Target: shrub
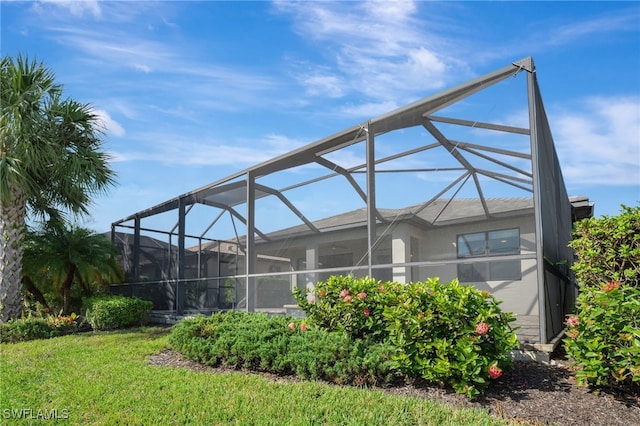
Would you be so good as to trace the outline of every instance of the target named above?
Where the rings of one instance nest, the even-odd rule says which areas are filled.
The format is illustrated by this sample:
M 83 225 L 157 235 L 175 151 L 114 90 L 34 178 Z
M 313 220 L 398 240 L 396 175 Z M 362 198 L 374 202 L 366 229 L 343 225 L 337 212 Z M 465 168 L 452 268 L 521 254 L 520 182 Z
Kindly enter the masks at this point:
M 576 223 L 573 240 L 569 245 L 574 249 L 576 260 L 572 266 L 580 288 L 575 313 L 567 318 L 567 336 L 564 340 L 565 349 L 577 368 L 576 375 L 579 384 L 597 387 L 616 387 L 638 391 L 640 380 L 640 206 L 633 208 L 622 206 L 622 214 L 612 217 L 590 218 Z
M 599 387 L 617 387 L 637 394 L 640 390 L 640 288 L 615 281 L 611 281 L 598 287 L 588 286 L 583 288 L 577 300 L 577 314 L 568 317 L 566 321 L 568 328 L 564 342 L 567 353 L 577 367 L 576 376 L 578 384 Z
M 343 333 L 334 333 L 315 328 L 308 328 L 304 321 L 295 320 L 288 316 L 275 316 L 238 312 L 223 312 L 207 317 L 201 316 L 181 321 L 173 327 L 169 340 L 171 346 L 188 358 L 212 366 L 223 365 L 288 375 L 293 374 L 306 379 L 324 379 L 339 383 L 372 384 L 390 380 L 394 377 L 390 364 L 391 350 L 386 346 L 370 341 L 354 341 Z
M 94 330 L 105 330 L 128 327 L 146 324 L 150 313 L 153 306 L 152 302 L 133 297 L 117 296 L 107 295 L 93 297 L 86 299 L 84 303 L 84 310 L 86 313 L 86 319 Z
M 490 379 L 498 379 L 504 369 L 510 368 L 512 364 L 509 351 L 518 346 L 517 338 L 510 324 L 515 319 L 512 313 L 505 313 L 500 310 L 498 301 L 486 292 L 482 292 L 470 286 L 462 286 L 455 280 L 447 284 L 440 284 L 436 278 L 429 281 L 402 286 L 397 305 L 385 308 L 384 315 L 390 335 L 390 342 L 396 347 L 395 365 L 404 373 L 412 377 L 418 376 L 426 380 L 450 385 L 458 392 L 475 397 L 487 387 Z
M 569 245 L 574 251 L 576 259 L 572 266 L 578 283 L 582 286 L 588 286 L 599 287 L 603 279 L 623 282 L 627 285 L 640 286 L 640 206 L 633 208 L 622 206 L 622 211 L 620 215 L 611 217 L 591 218 L 579 221 L 575 225 L 573 239 Z
M 5 323 L 0 323 L 0 342 L 5 343 L 14 343 L 24 341 L 40 339 L 45 339 L 73 333 L 78 330 L 78 318 L 75 313 L 69 316 L 49 316 L 44 318 L 32 317 L 12 320 Z
M 304 311 L 309 322 L 321 328 L 332 331 L 342 331 L 354 338 L 362 338 L 366 336 L 378 341 L 383 341 L 388 337 L 387 324 L 383 318 L 383 312 L 385 308 L 396 304 L 399 293 L 393 290 L 398 284 L 383 283 L 372 278 L 365 278 L 357 279 L 352 276 L 330 276 L 327 281 L 317 282 L 314 294 L 308 294 L 298 289 L 294 289 L 294 295 L 298 303 L 299 308 Z
M 344 332 L 352 338 L 366 338 L 394 348 L 393 366 L 408 377 L 421 377 L 429 381 L 449 384 L 457 391 L 474 397 L 487 387 L 489 379 L 495 379 L 501 375 L 502 370 L 511 366 L 509 351 L 518 345 L 517 338 L 510 324 L 515 319 L 513 315 L 500 310 L 498 301 L 487 292 L 482 292 L 470 286 L 462 286 L 456 280 L 442 285 L 436 277 L 425 282 L 404 285 L 396 283 L 383 283 L 370 278 L 355 279 L 349 276 L 333 276 L 325 282 L 318 283 L 313 294 L 306 294 L 299 290 L 294 292 L 300 308 L 306 313 L 309 322 L 325 330 Z

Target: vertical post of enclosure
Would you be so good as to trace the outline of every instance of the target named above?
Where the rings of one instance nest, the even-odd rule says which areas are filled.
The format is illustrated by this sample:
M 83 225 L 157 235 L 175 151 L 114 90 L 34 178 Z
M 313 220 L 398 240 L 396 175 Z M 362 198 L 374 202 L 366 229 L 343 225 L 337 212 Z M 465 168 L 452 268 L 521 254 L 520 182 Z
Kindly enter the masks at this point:
M 141 222 L 140 218 L 137 214 L 134 219 L 134 225 L 133 248 L 133 257 L 132 261 L 133 271 L 133 275 L 134 289 L 140 280 L 140 249 L 141 251 L 140 242 L 140 234 Z M 134 297 L 136 295 L 135 290 L 133 293 Z
M 533 187 L 534 210 L 536 241 L 536 256 L 538 291 L 538 303 L 539 321 L 540 343 L 547 343 L 546 318 L 546 282 L 544 262 L 544 248 L 542 222 L 540 173 L 539 152 L 538 105 L 536 101 L 537 96 L 536 92 L 537 88 L 535 70 L 532 62 L 527 78 L 530 135 Z
M 246 310 L 252 313 L 255 309 L 255 271 L 256 263 L 255 240 L 255 175 L 251 172 L 247 172 L 247 181 L 246 183 L 247 217 L 246 221 L 247 237 L 245 252 L 245 265 L 246 305 Z
M 374 133 L 370 121 L 365 129 L 367 133 L 366 138 L 366 168 L 367 190 L 367 219 L 368 241 L 368 276 L 373 278 L 373 265 L 375 262 L 374 247 L 376 240 L 376 219 L 375 180 L 375 148 Z
M 178 269 L 177 290 L 176 294 L 177 300 L 177 314 L 181 316 L 184 312 L 184 305 L 185 287 L 186 283 L 184 282 L 185 276 L 185 242 L 186 220 L 185 199 L 181 197 L 179 200 L 178 213 L 179 216 L 178 221 Z

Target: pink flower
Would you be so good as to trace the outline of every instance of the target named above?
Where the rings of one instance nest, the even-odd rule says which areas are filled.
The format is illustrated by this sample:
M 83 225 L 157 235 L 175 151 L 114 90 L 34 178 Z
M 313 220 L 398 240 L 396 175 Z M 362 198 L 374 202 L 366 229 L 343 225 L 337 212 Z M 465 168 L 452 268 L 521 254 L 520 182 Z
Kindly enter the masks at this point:
M 294 322 L 292 322 L 288 324 L 288 328 L 291 330 L 293 330 L 297 327 L 296 326 Z
M 578 337 L 579 333 L 580 332 L 576 329 L 572 329 L 567 331 L 567 334 L 570 338 L 575 339 Z
M 367 296 L 368 295 L 364 292 L 361 292 L 357 294 L 357 297 L 362 300 L 366 298 Z
M 379 288 L 379 291 L 382 293 L 386 292 L 386 287 L 383 285 L 382 284 Z
M 619 281 L 611 281 L 604 284 L 602 286 L 602 290 L 606 292 L 610 292 L 619 288 L 621 284 Z
M 370 315 L 370 310 L 368 309 L 364 309 L 363 313 L 365 317 L 369 317 Z
M 352 301 L 353 300 L 352 296 L 348 295 L 346 295 L 343 300 L 348 303 Z
M 316 303 L 316 299 L 313 297 L 311 297 L 308 302 L 310 304 L 314 304 Z
M 319 290 L 317 294 L 318 294 L 318 297 L 322 298 L 326 296 L 326 292 L 323 290 Z
M 307 331 L 307 325 L 305 323 L 301 323 L 300 326 L 300 330 L 303 331 Z
M 490 328 L 488 324 L 485 322 L 482 322 L 478 323 L 475 330 L 477 334 L 482 335 L 486 334 L 488 333 Z
M 579 318 L 576 316 L 571 316 L 566 319 L 566 324 L 572 327 L 574 327 L 580 324 Z
M 349 290 L 345 289 L 344 289 L 340 291 L 339 296 L 340 298 L 344 298 L 346 296 L 350 294 Z
M 495 365 L 489 366 L 488 373 L 491 377 L 491 378 L 495 379 L 499 378 L 502 374 L 502 370 L 497 366 Z

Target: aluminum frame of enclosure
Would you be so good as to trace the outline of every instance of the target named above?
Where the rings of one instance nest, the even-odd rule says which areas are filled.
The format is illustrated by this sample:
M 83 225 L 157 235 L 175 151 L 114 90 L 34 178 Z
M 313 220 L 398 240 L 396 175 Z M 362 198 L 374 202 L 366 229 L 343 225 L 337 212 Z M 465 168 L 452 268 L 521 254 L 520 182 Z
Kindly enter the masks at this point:
M 376 166 L 436 146 L 445 148 L 459 166 L 451 168 L 464 173 L 436 195 L 410 212 L 414 217 L 437 202 L 445 192 L 463 180 L 472 180 L 485 217 L 496 215 L 483 192 L 480 176 L 532 193 L 535 228 L 535 256 L 538 279 L 539 341 L 545 344 L 562 330 L 562 316 L 575 300 L 575 291 L 567 266 L 573 256 L 567 244 L 571 237 L 571 205 L 568 198 L 539 88 L 533 58 L 527 57 L 487 74 L 383 115 L 376 117 L 318 141 L 254 166 L 121 219 L 112 224 L 113 239 L 117 229 L 133 229 L 133 281 L 139 281 L 142 219 L 172 211 L 178 211 L 177 225 L 168 231 L 153 229 L 178 239 L 176 300 L 179 314 L 182 294 L 179 284 L 185 277 L 185 238 L 189 237 L 185 227 L 186 215 L 194 205 L 211 206 L 226 212 L 235 220 L 242 222 L 247 231 L 244 236 L 236 235 L 245 257 L 244 272 L 246 291 L 246 310 L 251 311 L 256 308 L 251 289 L 258 274 L 256 267 L 258 256 L 256 241 L 267 242 L 274 236 L 256 226 L 256 202 L 264 197 L 275 196 L 304 224 L 296 231 L 319 235 L 323 232 L 316 222 L 308 218 L 283 192 L 309 184 L 311 180 L 278 189 L 259 183 L 258 179 L 280 171 L 311 164 L 327 167 L 331 173 L 314 181 L 334 176 L 343 176 L 366 205 L 367 274 L 374 277 L 376 266 L 374 247 L 381 241 L 376 229 L 381 224 L 388 223 L 389 219 L 376 203 Z M 523 72 L 527 74 L 528 128 L 434 115 L 440 111 L 496 84 Z M 484 147 L 448 138 L 434 123 L 468 127 L 529 136 L 530 153 Z M 385 158 L 376 158 L 376 138 L 387 133 L 422 126 L 435 140 L 433 144 Z M 347 169 L 326 158 L 326 154 L 363 142 L 366 147 L 366 163 Z M 475 165 L 470 157 L 485 159 L 515 173 L 511 175 L 483 169 Z M 531 171 L 490 156 L 493 155 L 531 161 Z M 366 177 L 364 189 L 354 178 L 357 173 L 364 173 Z M 200 238 L 215 224 L 217 217 L 202 234 L 190 237 Z M 241 205 L 247 205 L 244 214 L 235 209 Z M 393 267 L 408 267 L 413 265 L 393 263 Z

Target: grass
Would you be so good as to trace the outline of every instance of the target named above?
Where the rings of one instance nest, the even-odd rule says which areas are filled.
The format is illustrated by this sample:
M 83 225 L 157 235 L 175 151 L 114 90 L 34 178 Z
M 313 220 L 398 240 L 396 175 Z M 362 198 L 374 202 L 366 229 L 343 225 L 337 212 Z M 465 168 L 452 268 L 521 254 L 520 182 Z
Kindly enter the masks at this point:
M 167 330 L 156 328 L 142 328 L 119 332 L 78 334 L 45 340 L 0 345 L 0 421 L 3 425 L 40 423 L 43 417 L 57 412 L 58 419 L 47 420 L 46 424 L 119 425 L 352 425 L 496 425 L 504 423 L 479 410 L 450 408 L 417 398 L 385 394 L 380 390 L 337 386 L 319 382 L 275 382 L 262 376 L 233 372 L 215 374 L 168 367 L 152 366 L 147 363 L 147 357 L 167 347 Z M 28 418 L 17 419 L 20 414 Z

